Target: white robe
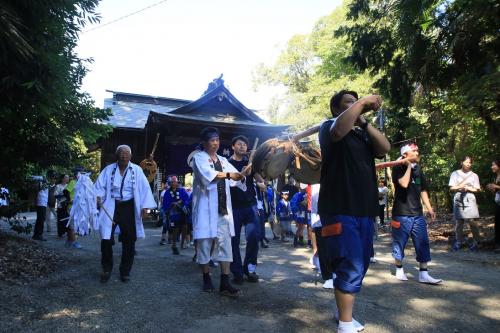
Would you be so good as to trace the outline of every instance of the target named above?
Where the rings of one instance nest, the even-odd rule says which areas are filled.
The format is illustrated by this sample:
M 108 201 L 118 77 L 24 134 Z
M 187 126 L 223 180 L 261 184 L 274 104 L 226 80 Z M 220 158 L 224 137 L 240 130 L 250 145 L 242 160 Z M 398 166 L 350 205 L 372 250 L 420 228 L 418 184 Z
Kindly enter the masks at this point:
M 132 168 L 134 180 L 134 184 L 133 188 L 134 196 L 136 234 L 138 238 L 144 238 L 145 236 L 142 220 L 141 210 L 144 208 L 151 209 L 157 207 L 149 184 L 142 169 L 137 164 L 129 163 Z M 111 176 L 113 171 L 117 166 L 116 162 L 104 168 L 100 174 L 94 185 L 96 194 L 97 196 L 101 197 L 102 203 L 103 206 L 112 217 L 114 217 L 115 201 L 111 194 L 112 185 L 111 182 Z M 112 222 L 103 209 L 100 209 L 98 220 L 99 224 L 98 225 L 102 240 L 103 239 L 111 239 Z M 119 168 L 115 171 L 119 173 Z
M 199 151 L 193 155 L 192 167 L 194 172 L 193 178 L 192 205 L 193 239 L 213 238 L 217 238 L 217 227 L 219 218 L 218 207 L 217 182 L 215 178 L 218 172 L 215 170 L 214 165 L 209 155 L 203 151 Z M 246 183 L 241 181 L 226 180 L 225 185 L 227 204 L 228 218 L 230 222 L 230 232 L 231 236 L 235 236 L 231 197 L 230 190 L 230 186 L 237 186 L 246 192 Z M 239 172 L 233 165 L 228 162 L 226 158 L 218 156 L 222 166 L 223 172 Z

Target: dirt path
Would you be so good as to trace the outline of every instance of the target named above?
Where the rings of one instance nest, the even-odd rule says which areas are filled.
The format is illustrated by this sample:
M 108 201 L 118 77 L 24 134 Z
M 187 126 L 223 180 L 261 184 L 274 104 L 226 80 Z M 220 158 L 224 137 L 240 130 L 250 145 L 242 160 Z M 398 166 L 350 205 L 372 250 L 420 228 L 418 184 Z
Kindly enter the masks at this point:
M 58 250 L 66 260 L 66 266 L 46 277 L 20 286 L 0 281 L 0 332 L 75 332 L 84 331 L 123 332 L 336 332 L 332 318 L 333 292 L 322 288 L 322 283 L 309 267 L 308 260 L 311 253 L 308 249 L 295 249 L 273 241 L 268 249 L 261 249 L 258 271 L 262 279 L 258 284 L 247 283 L 242 286 L 243 296 L 238 299 L 221 298 L 218 294 L 201 293 L 201 277 L 197 267 L 191 261 L 193 249 L 183 250 L 180 256 L 173 256 L 168 246 L 159 246 L 161 229 L 146 229 L 147 238 L 137 243 L 137 255 L 132 273 L 132 282 L 125 284 L 119 281 L 117 265 L 121 246 L 115 246 L 115 269 L 111 280 L 105 286 L 99 282 L 99 241 L 96 234 L 80 239 L 84 250 L 71 250 L 64 248 L 64 242 L 56 239 L 54 234 L 45 235 L 50 240 L 40 245 Z M 500 276 L 499 255 L 484 253 L 449 253 L 443 248 L 434 249 L 430 273 L 445 280 L 443 286 L 428 286 L 415 282 L 417 271 L 413 250 L 408 250 L 408 262 L 406 267 L 410 280 L 406 283 L 395 281 L 390 272 L 389 237 L 383 234 L 375 246 L 379 263 L 371 265 L 355 309 L 355 317 L 366 324 L 366 332 L 498 332 L 500 327 Z M 218 281 L 219 273 L 214 269 L 214 281 Z

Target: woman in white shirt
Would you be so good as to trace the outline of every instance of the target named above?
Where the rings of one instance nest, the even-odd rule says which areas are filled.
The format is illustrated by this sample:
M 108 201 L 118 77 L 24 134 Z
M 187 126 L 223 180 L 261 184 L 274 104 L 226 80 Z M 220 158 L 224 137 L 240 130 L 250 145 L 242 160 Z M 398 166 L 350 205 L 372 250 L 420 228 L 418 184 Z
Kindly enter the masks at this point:
M 476 220 L 479 216 L 478 207 L 476 201 L 475 193 L 480 190 L 480 185 L 478 175 L 471 171 L 472 163 L 472 158 L 469 156 L 465 156 L 461 161 L 461 169 L 455 171 L 451 174 L 449 184 L 450 190 L 455 193 L 453 200 L 453 210 L 455 222 L 455 226 L 456 240 L 452 250 L 460 250 L 464 240 L 463 233 L 463 228 L 465 220 L 469 223 L 473 236 L 473 241 L 470 246 L 470 250 L 473 251 L 477 249 L 477 245 L 480 240 L 479 227 L 478 221 Z

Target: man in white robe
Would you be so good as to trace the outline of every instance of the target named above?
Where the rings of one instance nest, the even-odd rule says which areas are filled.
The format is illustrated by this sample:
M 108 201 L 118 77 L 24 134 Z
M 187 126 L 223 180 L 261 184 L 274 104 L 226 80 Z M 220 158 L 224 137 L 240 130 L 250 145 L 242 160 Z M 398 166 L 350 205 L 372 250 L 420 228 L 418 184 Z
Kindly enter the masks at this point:
M 203 273 L 203 291 L 210 292 L 214 290 L 209 273 L 209 262 L 212 256 L 211 252 L 212 244 L 214 244 L 213 259 L 220 263 L 221 270 L 220 293 L 227 296 L 238 296 L 239 290 L 232 287 L 229 281 L 230 265 L 233 259 L 232 254 L 231 237 L 235 235 L 230 190 L 230 186 L 237 186 L 246 191 L 244 180 L 250 168 L 243 169 L 241 173 L 223 157 L 217 154 L 220 145 L 218 129 L 208 127 L 201 131 L 201 137 L 203 150 L 193 154 L 190 164 L 194 170 L 192 202 L 193 237 L 197 242 L 197 257 Z
M 112 246 L 114 242 L 114 233 L 117 226 L 120 232 L 119 239 L 122 243 L 122 254 L 120 266 L 120 276 L 122 282 L 128 282 L 134 258 L 136 238 L 145 238 L 142 217 L 146 215 L 147 210 L 157 207 L 148 182 L 140 166 L 131 163 L 131 148 L 126 145 L 121 145 L 116 149 L 117 162 L 109 165 L 103 169 L 94 185 L 96 191 L 97 203 L 100 208 L 98 222 L 94 227 L 100 231 L 101 239 L 101 262 L 103 270 L 101 277 L 101 282 L 107 282 L 110 277 L 113 264 L 113 255 Z

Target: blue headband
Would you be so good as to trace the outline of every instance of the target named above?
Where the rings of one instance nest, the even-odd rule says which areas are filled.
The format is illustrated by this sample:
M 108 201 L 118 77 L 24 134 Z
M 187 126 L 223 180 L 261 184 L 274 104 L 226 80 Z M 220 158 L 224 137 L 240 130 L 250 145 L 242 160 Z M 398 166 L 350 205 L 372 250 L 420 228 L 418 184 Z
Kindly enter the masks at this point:
M 215 132 L 210 132 L 206 133 L 202 139 L 204 140 L 202 141 L 208 141 L 214 138 L 219 138 L 219 134 L 218 133 L 214 131 Z

